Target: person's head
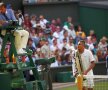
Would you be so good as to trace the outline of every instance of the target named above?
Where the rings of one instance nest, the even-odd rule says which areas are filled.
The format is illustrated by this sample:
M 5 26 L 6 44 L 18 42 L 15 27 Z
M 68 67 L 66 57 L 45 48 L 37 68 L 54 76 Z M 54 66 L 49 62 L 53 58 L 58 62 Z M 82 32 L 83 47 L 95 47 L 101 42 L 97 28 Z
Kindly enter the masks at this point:
M 6 11 L 6 5 L 4 3 L 0 3 L 0 11 L 1 13 L 5 13 Z
M 43 20 L 45 18 L 43 17 L 45 16 L 41 15 L 39 16 L 40 20 Z
M 56 60 L 59 62 L 61 62 L 61 56 L 60 55 L 56 55 Z
M 64 54 L 67 50 L 64 46 L 62 49 L 62 54 Z
M 40 43 L 42 47 L 45 43 L 46 45 L 46 39 L 45 38 L 41 38 L 40 41 L 42 43 Z
M 103 36 L 100 41 L 101 41 L 102 44 L 105 44 L 107 40 L 107 37 Z
M 44 34 L 43 33 L 39 33 L 38 36 L 40 38 L 44 36 Z
M 73 37 L 71 35 L 69 38 L 69 42 L 72 43 L 73 43 Z
M 78 42 L 78 49 L 79 53 L 83 53 L 85 48 L 85 42 L 86 41 L 82 40 Z
M 67 39 L 65 37 L 63 40 L 64 45 L 65 44 L 67 43 Z
M 35 20 L 36 22 L 36 15 L 32 15 L 31 18 L 31 20 Z
M 91 37 L 91 41 L 92 43 L 96 43 L 97 41 L 96 37 Z
M 51 22 L 51 24 L 56 24 L 56 20 L 54 18 Z
M 29 32 L 33 35 L 37 34 L 36 33 L 35 28 L 31 28 L 31 32 Z
M 28 46 L 32 46 L 33 42 L 32 38 L 29 38 L 28 41 Z
M 82 31 L 82 28 L 79 24 L 77 27 L 77 31 Z
M 30 18 L 29 19 L 29 14 L 24 14 L 24 18 L 25 20 L 29 20 Z
M 64 37 L 68 37 L 68 31 L 66 30 L 65 29 L 63 33 Z
M 94 35 L 94 30 L 90 30 L 90 36 Z
M 56 37 L 53 41 L 53 44 L 56 45 L 57 45 L 57 41 Z
M 57 23 L 61 23 L 61 19 L 58 17 L 56 20 Z
M 56 31 L 59 32 L 60 32 L 61 29 L 60 26 L 56 26 Z
M 70 54 L 69 53 L 65 55 L 65 59 L 67 62 L 70 61 Z
M 72 21 L 72 17 L 68 16 L 67 19 L 67 20 L 70 24 Z

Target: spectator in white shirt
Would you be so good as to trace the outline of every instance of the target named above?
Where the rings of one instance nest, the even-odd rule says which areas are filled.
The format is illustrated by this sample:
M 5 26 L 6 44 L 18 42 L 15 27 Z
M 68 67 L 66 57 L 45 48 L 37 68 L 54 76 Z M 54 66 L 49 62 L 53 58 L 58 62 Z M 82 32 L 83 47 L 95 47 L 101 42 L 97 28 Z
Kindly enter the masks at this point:
M 46 25 L 48 22 L 44 17 L 43 15 L 40 15 L 39 19 L 40 17 L 40 25 L 42 29 L 46 29 Z

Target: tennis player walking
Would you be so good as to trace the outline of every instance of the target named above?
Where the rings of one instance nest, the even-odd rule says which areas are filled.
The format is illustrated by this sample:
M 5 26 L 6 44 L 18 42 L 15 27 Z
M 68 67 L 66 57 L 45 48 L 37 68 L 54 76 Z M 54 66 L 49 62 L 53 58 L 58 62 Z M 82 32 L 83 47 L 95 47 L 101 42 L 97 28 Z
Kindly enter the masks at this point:
M 80 41 L 79 41 L 77 49 L 75 52 L 75 54 L 74 54 L 72 59 L 73 63 L 72 65 L 73 71 L 73 75 L 76 77 L 79 75 L 77 74 L 88 75 L 92 76 L 93 74 L 93 70 L 92 69 L 94 68 L 95 64 L 95 60 L 93 56 L 91 51 L 87 49 L 85 49 L 85 42 L 86 41 L 82 40 Z M 94 84 L 93 79 L 87 79 L 83 80 L 83 86 L 81 90 L 93 90 L 93 88 Z M 80 57 L 78 58 L 80 59 L 77 59 L 78 60 L 81 60 L 79 61 L 80 67 L 77 67 L 76 62 L 76 58 L 77 55 L 74 55 L 78 52 Z M 79 70 L 77 69 L 81 69 L 82 72 L 78 72 Z

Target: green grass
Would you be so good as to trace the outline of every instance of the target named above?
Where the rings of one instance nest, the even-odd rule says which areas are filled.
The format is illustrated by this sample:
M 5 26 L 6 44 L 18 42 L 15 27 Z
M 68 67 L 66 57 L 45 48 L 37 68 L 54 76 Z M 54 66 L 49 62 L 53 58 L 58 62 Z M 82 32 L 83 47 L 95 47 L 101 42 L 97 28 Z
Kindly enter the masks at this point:
M 98 90 L 99 87 L 99 89 L 100 90 L 100 89 L 103 90 L 108 90 L 108 82 L 105 82 L 101 83 L 99 82 L 95 85 L 94 90 Z M 71 87 L 60 88 L 62 89 L 56 89 L 59 90 L 78 90 L 76 86 L 69 86 Z M 102 88 L 103 89 L 101 89 L 101 88 Z
M 78 90 L 76 86 L 72 86 L 68 87 L 59 89 L 57 90 Z
M 97 82 L 95 85 L 94 90 L 98 90 L 98 88 L 102 90 L 108 90 L 108 82 Z

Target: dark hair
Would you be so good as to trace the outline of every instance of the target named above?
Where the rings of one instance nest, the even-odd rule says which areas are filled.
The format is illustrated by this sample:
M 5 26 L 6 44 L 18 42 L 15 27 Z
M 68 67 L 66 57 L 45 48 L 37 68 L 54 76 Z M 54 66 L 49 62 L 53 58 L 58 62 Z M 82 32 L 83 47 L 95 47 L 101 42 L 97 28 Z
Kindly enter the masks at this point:
M 83 43 L 84 47 L 86 44 L 84 40 L 81 40 L 77 43 L 80 44 L 78 43 Z
M 22 18 L 22 14 L 20 12 L 19 17 L 20 18 Z
M 65 38 L 62 40 L 67 42 L 67 39 Z
M 67 32 L 69 31 L 65 30 L 64 29 L 63 35 Z
M 68 61 L 69 61 L 70 54 L 66 54 L 65 56 L 65 60 Z
M 62 49 L 62 50 L 66 51 L 67 50 L 64 46 Z
M 28 41 L 33 41 L 33 39 L 31 38 L 29 38 Z

